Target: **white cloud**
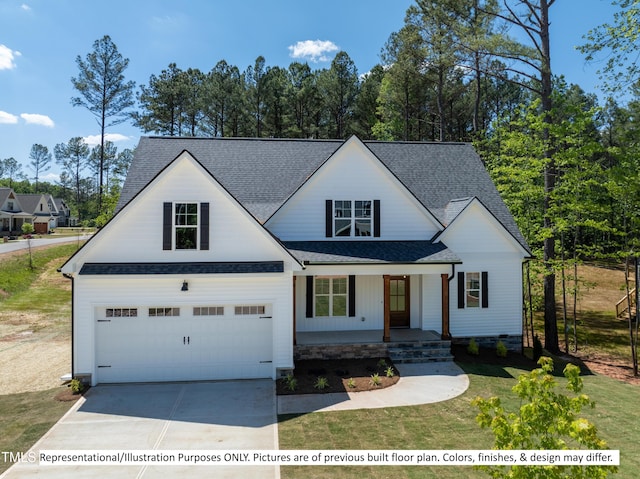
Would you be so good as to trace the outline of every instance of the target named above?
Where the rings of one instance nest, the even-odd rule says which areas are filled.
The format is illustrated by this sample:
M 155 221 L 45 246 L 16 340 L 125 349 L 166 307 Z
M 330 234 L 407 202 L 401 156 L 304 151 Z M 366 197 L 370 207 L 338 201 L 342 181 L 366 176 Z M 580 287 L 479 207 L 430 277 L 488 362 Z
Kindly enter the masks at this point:
M 18 122 L 18 117 L 12 114 L 2 111 L 0 111 L 0 124 L 14 124 Z
M 31 7 L 30 6 L 26 4 L 22 4 L 21 7 L 22 10 L 27 11 L 31 11 Z
M 42 181 L 46 182 L 55 183 L 60 181 L 60 176 L 59 174 L 51 172 L 39 177 L 39 180 Z
M 125 141 L 130 140 L 130 137 L 120 134 L 114 133 L 110 133 L 105 135 L 105 140 L 113 142 Z M 100 145 L 101 138 L 100 135 L 92 135 L 82 138 L 86 144 L 90 146 L 95 146 Z
M 20 116 L 27 124 L 32 124 L 44 126 L 51 128 L 53 128 L 55 125 L 52 119 L 46 115 L 22 113 Z
M 339 47 L 330 41 L 312 40 L 307 40 L 303 41 L 300 41 L 295 44 L 288 47 L 291 58 L 306 59 L 315 62 L 324 62 L 332 60 L 328 55 L 330 53 L 339 51 Z
M 21 55 L 20 52 L 13 51 L 3 44 L 0 44 L 0 70 L 9 70 L 14 68 L 17 66 L 14 62 L 14 58 Z

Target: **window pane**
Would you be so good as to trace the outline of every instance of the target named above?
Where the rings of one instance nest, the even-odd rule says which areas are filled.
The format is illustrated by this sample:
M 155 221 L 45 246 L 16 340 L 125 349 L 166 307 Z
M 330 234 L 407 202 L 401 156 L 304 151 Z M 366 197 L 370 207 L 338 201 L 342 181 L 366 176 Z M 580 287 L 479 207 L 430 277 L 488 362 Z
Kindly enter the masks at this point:
M 330 291 L 329 287 L 330 283 L 330 279 L 328 278 L 316 278 L 315 285 L 316 294 L 329 294 Z
M 316 316 L 329 316 L 329 296 L 316 296 L 316 300 L 315 304 L 316 308 L 315 313 Z
M 398 296 L 397 299 L 397 311 L 404 311 L 406 310 L 405 301 L 405 297 L 403 296 Z
M 396 296 L 390 296 L 389 301 L 390 299 L 390 311 L 398 311 L 398 297 Z
M 333 295 L 333 305 L 332 316 L 346 316 L 346 306 L 347 300 L 346 295 L 341 295 L 337 296 Z
M 177 227 L 176 230 L 176 249 L 196 249 L 197 243 L 197 228 L 187 227 Z
M 479 291 L 468 291 L 467 296 L 467 307 L 479 307 Z
M 371 236 L 371 220 L 362 219 L 355 221 L 355 236 Z
M 333 294 L 346 294 L 347 288 L 347 279 L 345 278 L 334 278 L 333 281 Z
M 336 200 L 334 203 L 334 216 L 337 218 L 351 218 L 351 201 L 344 201 Z
M 405 294 L 405 281 L 403 280 L 399 280 L 397 281 L 398 285 L 398 294 L 404 296 Z
M 355 217 L 360 218 L 371 218 L 371 201 L 355 201 Z
M 335 236 L 351 236 L 351 220 L 337 219 L 335 222 Z
M 390 280 L 390 294 L 394 296 L 398 294 L 398 281 L 396 280 Z
M 476 272 L 472 273 L 467 273 L 467 289 L 480 289 L 480 274 Z

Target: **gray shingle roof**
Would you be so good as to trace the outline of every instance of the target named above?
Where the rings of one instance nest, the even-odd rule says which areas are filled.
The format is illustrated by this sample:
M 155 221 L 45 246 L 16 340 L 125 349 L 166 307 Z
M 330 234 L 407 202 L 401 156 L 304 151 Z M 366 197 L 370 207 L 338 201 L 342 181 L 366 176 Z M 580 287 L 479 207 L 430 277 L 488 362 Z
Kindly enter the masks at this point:
M 85 263 L 80 270 L 79 275 L 133 275 L 184 274 L 242 274 L 265 273 L 280 273 L 284 271 L 284 265 L 282 261 L 270 261 L 266 262 L 195 262 L 173 263 Z
M 414 263 L 424 264 L 439 263 L 456 263 L 462 261 L 442 243 L 433 243 L 429 241 L 284 241 L 283 245 L 300 261 L 310 263 L 360 263 L 364 264 L 381 263 L 409 264 Z
M 231 138 L 142 137 L 137 148 L 123 188 L 117 210 L 123 207 L 163 169 L 186 149 L 242 204 L 261 222 L 266 221 L 344 142 L 339 140 L 246 139 Z M 446 224 L 456 212 L 450 201 L 460 198 L 477 197 L 528 252 L 528 247 L 513 218 L 500 196 L 475 150 L 467 143 L 396 142 L 363 141 L 364 143 L 440 222 Z

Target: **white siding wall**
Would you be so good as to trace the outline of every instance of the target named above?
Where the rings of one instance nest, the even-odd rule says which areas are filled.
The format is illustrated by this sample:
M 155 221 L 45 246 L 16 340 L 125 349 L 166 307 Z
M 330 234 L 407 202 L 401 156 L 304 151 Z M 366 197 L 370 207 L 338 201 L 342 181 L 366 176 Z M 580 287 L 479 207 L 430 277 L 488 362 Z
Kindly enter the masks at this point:
M 376 330 L 382 330 L 384 325 L 384 283 L 382 275 L 364 275 L 356 277 L 356 317 L 350 317 L 306 318 L 306 277 L 302 276 L 296 277 L 296 325 L 297 331 L 305 332 L 314 331 Z M 410 275 L 411 328 L 421 328 L 422 306 L 424 301 L 421 297 L 422 281 L 420 275 Z M 435 299 L 430 298 L 426 301 L 440 301 L 440 296 L 438 291 Z
M 441 333 L 442 325 L 442 306 L 441 275 L 422 275 L 421 293 L 423 305 L 422 306 L 422 329 L 427 330 L 432 330 Z
M 99 233 L 95 241 L 90 242 L 76 257 L 77 262 L 107 262 L 112 261 L 125 262 L 156 261 L 177 262 L 200 261 L 259 261 L 290 259 L 268 234 L 213 180 L 191 158 L 183 158 L 174 163 Z M 162 244 L 163 202 L 210 202 L 210 247 L 209 251 L 191 250 L 163 251 Z
M 325 240 L 325 201 L 329 199 L 334 200 L 380 200 L 381 224 L 381 240 L 430 239 L 441 227 L 432 220 L 419 204 L 379 161 L 363 146 L 352 142 L 346 144 L 298 191 L 266 225 L 279 239 L 286 241 Z
M 481 336 L 493 336 L 503 334 L 522 335 L 522 258 L 516 253 L 506 254 L 492 253 L 479 256 L 464 255 L 464 264 L 456 266 L 456 271 L 473 272 L 488 271 L 488 308 L 470 308 L 458 309 L 457 300 L 457 275 L 450 285 L 450 327 L 451 333 L 454 337 Z
M 177 307 L 186 308 L 182 314 L 192 316 L 191 307 L 200 305 L 273 304 L 273 337 L 264 339 L 273 343 L 273 377 L 275 378 L 277 368 L 291 368 L 293 355 L 292 342 L 292 277 L 289 273 L 263 277 L 233 276 L 210 276 L 178 277 L 174 276 L 134 277 L 121 276 L 113 277 L 79 276 L 75 281 L 75 313 L 76 322 L 74 334 L 75 372 L 79 374 L 90 373 L 95 379 L 95 342 L 96 308 L 111 307 L 137 307 L 146 316 L 148 307 Z M 184 293 L 180 290 L 183 280 L 189 281 L 189 291 Z

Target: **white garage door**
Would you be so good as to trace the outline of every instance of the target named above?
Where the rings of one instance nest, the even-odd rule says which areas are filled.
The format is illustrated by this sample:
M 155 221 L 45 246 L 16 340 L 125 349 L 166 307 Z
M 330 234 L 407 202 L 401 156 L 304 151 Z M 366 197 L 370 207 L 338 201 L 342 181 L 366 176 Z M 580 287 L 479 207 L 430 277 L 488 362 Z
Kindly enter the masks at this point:
M 119 308 L 96 308 L 96 359 L 98 383 L 202 380 L 226 379 L 266 378 L 272 376 L 272 322 L 269 304 L 263 309 L 245 306 L 243 310 L 232 306 L 217 307 L 214 315 L 199 315 L 201 309 L 179 307 L 179 316 L 170 316 L 176 312 L 152 308 L 123 309 Z M 178 308 L 163 308 L 167 310 Z

